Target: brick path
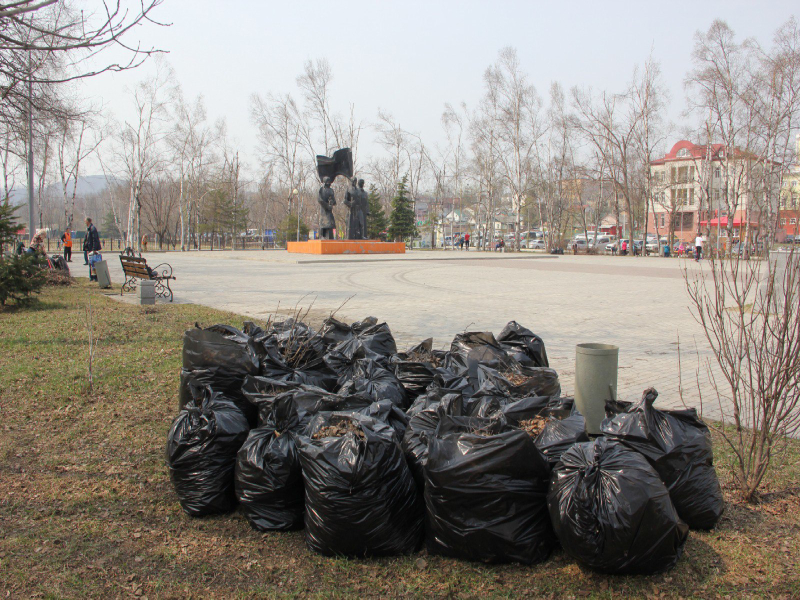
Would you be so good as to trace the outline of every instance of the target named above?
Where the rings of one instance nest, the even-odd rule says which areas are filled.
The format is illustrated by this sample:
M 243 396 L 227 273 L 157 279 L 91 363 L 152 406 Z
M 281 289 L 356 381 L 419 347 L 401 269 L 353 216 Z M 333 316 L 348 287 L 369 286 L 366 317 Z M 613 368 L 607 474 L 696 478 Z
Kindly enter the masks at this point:
M 679 407 L 678 335 L 680 339 L 685 402 L 699 409 L 697 369 L 712 358 L 703 333 L 690 312 L 683 271 L 686 267 L 690 277 L 703 266 L 681 259 L 586 256 L 553 257 L 471 252 L 414 252 L 395 257 L 314 257 L 275 251 L 220 252 L 147 254 L 149 264 L 167 261 L 176 269 L 175 299 L 237 312 L 262 321 L 279 306 L 283 309 L 313 304 L 314 309 L 329 313 L 347 301 L 336 317 L 352 322 L 372 314 L 389 324 L 401 348 L 433 336 L 435 345 L 445 348 L 456 333 L 466 330 L 488 330 L 498 333 L 507 322 L 513 319 L 544 337 L 551 364 L 559 372 L 565 394 L 573 392 L 575 345 L 581 342 L 611 343 L 620 346 L 619 396 L 627 400 L 638 398 L 645 387 L 654 386 L 659 392 L 661 406 Z M 702 367 L 699 387 L 704 397 L 703 413 L 712 418 L 721 414 Z M 121 268 L 113 259 L 109 261 L 113 281 L 121 282 Z

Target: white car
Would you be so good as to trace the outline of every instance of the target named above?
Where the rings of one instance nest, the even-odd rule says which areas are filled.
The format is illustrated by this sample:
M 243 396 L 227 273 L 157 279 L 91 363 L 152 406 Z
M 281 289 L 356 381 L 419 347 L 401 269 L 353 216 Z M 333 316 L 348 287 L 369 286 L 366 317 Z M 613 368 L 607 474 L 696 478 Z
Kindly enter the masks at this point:
M 546 249 L 546 245 L 543 239 L 537 239 L 535 240 L 530 240 L 528 243 L 528 249 L 542 249 L 542 250 Z

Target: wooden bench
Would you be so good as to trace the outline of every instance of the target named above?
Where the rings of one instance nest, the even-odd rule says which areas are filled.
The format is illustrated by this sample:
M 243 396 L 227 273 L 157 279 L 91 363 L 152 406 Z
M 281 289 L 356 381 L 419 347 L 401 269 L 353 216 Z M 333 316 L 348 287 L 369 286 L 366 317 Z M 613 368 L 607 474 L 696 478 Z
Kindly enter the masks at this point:
M 168 298 L 171 303 L 173 300 L 173 293 L 169 285 L 169 281 L 176 279 L 172 274 L 172 267 L 167 263 L 160 264 L 153 268 L 148 266 L 145 259 L 140 256 L 135 256 L 132 252 L 128 251 L 120 254 L 121 265 L 125 276 L 125 281 L 121 290 L 121 294 L 126 291 L 135 291 L 138 279 L 151 280 L 155 282 L 154 288 L 156 297 Z

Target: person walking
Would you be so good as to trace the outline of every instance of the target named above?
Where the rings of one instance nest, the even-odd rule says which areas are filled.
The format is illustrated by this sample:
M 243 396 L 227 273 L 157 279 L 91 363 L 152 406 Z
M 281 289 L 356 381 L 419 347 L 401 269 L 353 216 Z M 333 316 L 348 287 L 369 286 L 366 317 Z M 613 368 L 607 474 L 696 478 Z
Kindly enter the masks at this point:
M 699 231 L 695 240 L 695 262 L 699 262 L 702 257 L 702 252 L 704 240 L 703 236 Z
M 621 245 L 621 256 L 625 256 L 627 255 L 628 245 L 626 240 L 623 240 L 622 244 Z
M 72 246 L 72 240 L 71 229 L 68 225 L 65 230 L 60 239 L 63 244 L 64 254 L 64 258 L 66 262 L 71 262 Z
M 467 251 L 469 251 L 470 239 L 470 234 L 468 233 L 467 232 L 464 236 L 464 244 L 466 248 Z
M 148 238 L 147 234 L 143 234 L 141 241 L 142 251 L 145 252 L 147 251 L 148 239 Z
M 93 224 L 91 218 L 88 217 L 84 220 L 87 227 L 87 234 L 84 243 L 84 251 L 86 259 L 86 264 L 90 266 L 90 281 L 97 281 L 96 275 L 92 274 L 93 266 L 89 264 L 88 257 L 89 253 L 96 253 L 101 251 L 101 245 L 98 232 L 96 228 Z

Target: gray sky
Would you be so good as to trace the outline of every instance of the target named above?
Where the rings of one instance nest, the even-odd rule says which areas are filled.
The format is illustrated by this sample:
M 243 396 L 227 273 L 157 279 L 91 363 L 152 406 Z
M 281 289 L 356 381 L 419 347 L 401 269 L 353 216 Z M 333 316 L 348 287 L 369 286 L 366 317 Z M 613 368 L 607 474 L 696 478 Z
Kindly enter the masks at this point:
M 295 81 L 307 59 L 327 58 L 333 70 L 332 103 L 343 114 L 353 102 L 357 118 L 367 126 L 374 122 L 379 108 L 388 111 L 406 129 L 419 134 L 430 144 L 442 141 L 440 118 L 445 102 L 475 104 L 483 92 L 482 75 L 504 46 L 515 46 L 524 70 L 544 98 L 553 80 L 567 88 L 578 84 L 611 91 L 623 90 L 636 64 L 642 64 L 651 52 L 661 64 L 663 79 L 671 94 L 669 117 L 680 124 L 684 100 L 683 79 L 690 68 L 694 32 L 707 29 L 715 18 L 725 19 L 741 39 L 752 36 L 767 46 L 775 29 L 797 11 L 797 2 L 677 1 L 663 3 L 610 1 L 546 3 L 502 0 L 321 2 L 314 0 L 295 2 L 166 0 L 153 16 L 172 25 L 165 28 L 149 26 L 136 33 L 144 43 L 166 50 L 188 100 L 203 93 L 210 120 L 225 116 L 230 136 L 237 141 L 252 171 L 258 168 L 255 137 L 248 113 L 251 93 L 296 93 Z M 148 74 L 149 66 L 131 73 L 107 75 L 84 84 L 84 96 L 103 99 L 118 118 L 124 119 L 124 89 Z M 364 131 L 359 159 L 363 161 L 380 150 L 371 143 L 373 132 Z

